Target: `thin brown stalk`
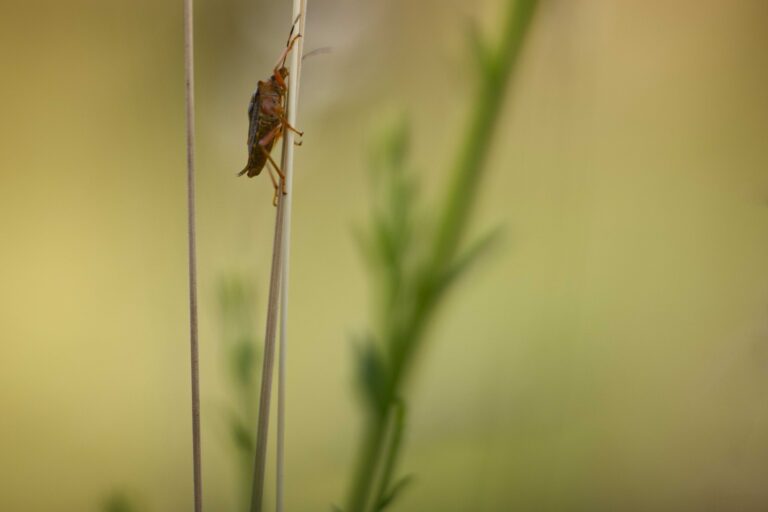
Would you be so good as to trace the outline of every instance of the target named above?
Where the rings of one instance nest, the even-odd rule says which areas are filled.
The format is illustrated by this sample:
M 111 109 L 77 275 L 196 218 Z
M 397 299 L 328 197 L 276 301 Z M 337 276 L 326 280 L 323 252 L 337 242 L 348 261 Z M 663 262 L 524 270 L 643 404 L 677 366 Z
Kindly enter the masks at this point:
M 186 117 L 187 175 L 188 238 L 189 290 L 189 302 L 191 382 L 193 464 L 194 512 L 202 512 L 202 486 L 200 424 L 198 321 L 197 288 L 195 181 L 195 151 L 194 82 L 193 25 L 193 0 L 184 0 L 184 53 L 185 75 Z

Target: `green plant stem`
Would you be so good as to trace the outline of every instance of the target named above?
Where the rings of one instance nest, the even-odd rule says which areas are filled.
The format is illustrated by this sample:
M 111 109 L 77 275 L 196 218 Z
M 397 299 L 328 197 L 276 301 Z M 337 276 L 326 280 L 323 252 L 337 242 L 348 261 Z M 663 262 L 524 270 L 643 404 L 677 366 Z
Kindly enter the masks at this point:
M 508 83 L 516 67 L 538 0 L 518 0 L 511 3 L 498 53 L 489 56 L 484 67 L 483 78 L 474 103 L 476 107 L 474 116 L 470 122 L 465 141 L 459 154 L 452 175 L 452 180 L 442 209 L 441 222 L 438 226 L 432 253 L 432 268 L 443 269 L 455 254 L 465 232 L 470 212 L 475 201 L 492 139 L 492 135 L 498 120 Z
M 386 413 L 382 416 L 369 417 L 366 425 L 362 447 L 354 475 L 355 475 L 348 502 L 347 511 L 361 512 L 365 511 L 370 499 L 369 494 L 375 475 L 386 435 L 389 415 Z
M 381 504 L 384 500 L 386 496 L 391 490 L 390 488 L 392 481 L 402 439 L 404 425 L 405 407 L 401 401 L 393 405 L 392 411 L 391 428 L 390 426 L 391 433 L 382 467 L 381 476 L 379 481 L 378 490 L 375 495 L 374 503 Z
M 414 351 L 438 303 L 438 283 L 454 262 L 465 232 L 486 162 L 494 130 L 497 124 L 507 86 L 519 60 L 519 55 L 532 20 L 538 0 L 509 1 L 509 8 L 498 49 L 481 60 L 480 84 L 474 102 L 475 106 L 464 141 L 456 160 L 445 199 L 439 214 L 436 234 L 420 281 L 417 285 L 415 301 L 402 322 L 388 330 L 385 346 L 394 347 L 390 354 L 390 377 L 381 409 L 369 417 L 363 439 L 363 444 L 345 512 L 366 512 L 371 504 L 371 494 L 377 474 L 386 479 L 389 471 L 379 471 L 388 429 L 392 427 L 391 416 Z M 390 452 L 399 447 L 390 445 Z M 387 452 L 389 458 L 396 454 Z

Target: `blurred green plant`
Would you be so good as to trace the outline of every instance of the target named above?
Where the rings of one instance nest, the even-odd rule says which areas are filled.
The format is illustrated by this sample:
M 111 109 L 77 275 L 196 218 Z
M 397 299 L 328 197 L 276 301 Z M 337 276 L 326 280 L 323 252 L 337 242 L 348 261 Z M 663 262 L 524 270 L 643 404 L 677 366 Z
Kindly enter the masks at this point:
M 101 507 L 102 512 L 137 512 L 139 509 L 134 501 L 126 492 L 120 491 L 113 491 L 104 501 Z
M 235 510 L 246 510 L 250 499 L 250 485 L 255 442 L 254 436 L 258 406 L 258 393 L 260 350 L 253 318 L 255 307 L 256 295 L 252 285 L 253 280 L 235 273 L 220 279 L 217 296 L 221 329 L 222 355 L 225 373 L 228 378 L 228 402 L 222 405 L 225 438 L 233 452 L 237 473 Z M 144 509 L 126 492 L 115 490 L 103 501 L 101 508 L 102 512 L 136 512 Z
M 357 339 L 357 371 L 366 413 L 362 443 L 349 493 L 345 512 L 381 511 L 390 506 L 410 481 L 411 477 L 394 478 L 407 411 L 403 390 L 408 371 L 425 336 L 425 331 L 448 290 L 497 239 L 498 230 L 479 238 L 471 244 L 463 245 L 471 212 L 477 199 L 478 186 L 484 173 L 486 160 L 509 80 L 515 69 L 538 2 L 534 0 L 511 0 L 501 39 L 495 47 L 484 43 L 475 30 L 472 40 L 479 84 L 472 106 L 472 115 L 451 174 L 444 202 L 431 214 L 417 211 L 418 192 L 413 172 L 408 163 L 410 135 L 406 122 L 400 123 L 373 154 L 373 179 L 375 198 L 370 225 L 358 238 L 372 274 L 377 297 L 372 329 Z
M 250 280 L 238 275 L 231 275 L 221 279 L 218 292 L 219 312 L 222 331 L 221 335 L 225 372 L 228 376 L 231 401 L 225 408 L 225 421 L 228 437 L 235 454 L 238 475 L 237 490 L 238 510 L 245 510 L 250 500 L 250 485 L 253 459 L 255 448 L 255 438 L 254 434 L 258 409 L 258 391 L 260 350 L 253 318 L 256 296 Z

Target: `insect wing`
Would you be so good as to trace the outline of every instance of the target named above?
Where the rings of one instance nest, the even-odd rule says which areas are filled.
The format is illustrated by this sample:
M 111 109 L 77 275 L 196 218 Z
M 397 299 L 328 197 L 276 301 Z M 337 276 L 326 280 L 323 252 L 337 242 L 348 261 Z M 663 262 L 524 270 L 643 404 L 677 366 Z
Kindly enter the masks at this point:
M 253 111 L 255 106 L 258 93 L 258 91 L 257 91 L 255 92 L 254 92 L 251 98 L 248 109 L 248 119 L 250 120 L 253 114 Z
M 259 107 L 260 95 L 258 89 L 252 96 L 248 110 L 249 120 L 249 127 L 247 147 L 251 149 L 256 143 L 259 125 Z

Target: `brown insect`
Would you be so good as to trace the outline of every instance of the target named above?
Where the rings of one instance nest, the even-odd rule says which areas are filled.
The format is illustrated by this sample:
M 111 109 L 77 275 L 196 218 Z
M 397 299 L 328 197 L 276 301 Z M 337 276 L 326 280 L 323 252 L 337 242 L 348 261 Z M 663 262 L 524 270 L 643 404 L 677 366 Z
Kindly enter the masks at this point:
M 286 117 L 286 107 L 285 103 L 288 86 L 286 82 L 289 73 L 285 65 L 287 57 L 296 41 L 300 38 L 302 34 L 292 35 L 296 22 L 291 30 L 286 46 L 273 70 L 272 76 L 266 81 L 259 81 L 256 90 L 252 96 L 248 110 L 249 126 L 247 145 L 249 154 L 247 165 L 237 176 L 245 174 L 250 178 L 259 175 L 266 164 L 275 190 L 273 204 L 276 205 L 280 191 L 285 194 L 284 173 L 270 155 L 272 148 L 282 135 L 285 129 L 291 130 L 302 137 L 303 133 L 290 125 Z M 278 179 L 271 173 L 272 169 L 277 174 Z

